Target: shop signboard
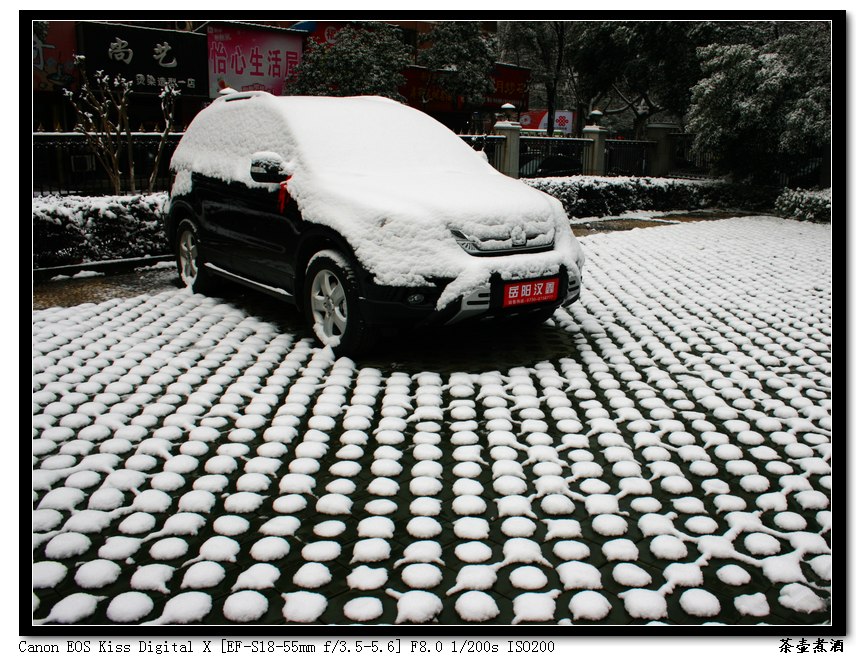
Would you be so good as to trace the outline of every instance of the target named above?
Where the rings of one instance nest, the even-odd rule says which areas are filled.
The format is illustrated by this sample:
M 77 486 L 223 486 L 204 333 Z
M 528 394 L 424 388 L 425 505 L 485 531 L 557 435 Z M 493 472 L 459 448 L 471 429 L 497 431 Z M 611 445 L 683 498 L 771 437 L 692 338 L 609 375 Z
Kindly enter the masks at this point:
M 206 49 L 206 36 L 197 33 L 129 26 L 111 23 L 95 23 L 86 22 L 78 24 L 80 49 L 85 56 L 86 67 L 89 75 L 101 70 L 112 76 L 119 75 L 132 82 L 134 92 L 159 94 L 167 83 L 174 83 L 184 96 L 205 96 L 207 86 Z
M 437 112 L 460 111 L 465 108 L 464 100 L 460 95 L 454 103 L 452 95 L 438 84 L 438 76 L 431 74 L 428 69 L 417 66 L 410 66 L 403 73 L 406 81 L 399 89 L 401 94 L 406 98 L 409 105 L 428 111 Z M 485 97 L 480 109 L 498 112 L 503 104 L 510 103 L 519 109 L 528 107 L 528 82 L 530 70 L 525 68 L 497 63 L 492 76 L 494 91 Z
M 493 93 L 485 97 L 483 108 L 496 110 L 506 103 L 512 104 L 520 111 L 528 109 L 528 83 L 530 75 L 530 70 L 526 68 L 512 65 L 497 63 L 494 70 L 493 80 L 495 88 Z
M 232 25 L 217 25 L 208 25 L 207 38 L 209 77 L 209 96 L 216 97 L 224 88 L 231 88 L 237 91 L 249 91 L 258 90 L 267 91 L 275 95 L 282 95 L 285 79 L 294 75 L 295 69 L 300 62 L 302 54 L 303 35 L 283 31 L 249 28 Z

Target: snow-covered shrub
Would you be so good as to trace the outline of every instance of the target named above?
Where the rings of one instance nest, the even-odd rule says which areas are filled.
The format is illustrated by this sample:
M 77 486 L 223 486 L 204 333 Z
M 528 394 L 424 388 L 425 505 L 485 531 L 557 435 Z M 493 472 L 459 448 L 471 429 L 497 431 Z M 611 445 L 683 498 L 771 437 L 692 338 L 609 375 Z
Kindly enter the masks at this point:
M 523 179 L 524 182 L 553 196 L 562 202 L 568 215 L 573 218 L 596 216 L 608 216 L 635 210 L 654 210 L 658 211 L 712 208 L 759 210 L 771 209 L 777 195 L 775 188 L 737 184 L 719 180 L 694 180 L 667 178 L 576 176 L 565 178 L 549 178 Z
M 812 191 L 797 189 L 785 189 L 778 197 L 775 204 L 775 211 L 782 216 L 799 220 L 822 222 L 829 222 L 831 218 L 831 188 L 823 190 Z
M 127 196 L 79 197 L 46 196 L 33 198 L 32 205 L 33 229 L 33 266 L 37 268 L 164 254 L 168 252 L 168 245 L 163 232 L 161 216 L 168 195 L 164 193 Z

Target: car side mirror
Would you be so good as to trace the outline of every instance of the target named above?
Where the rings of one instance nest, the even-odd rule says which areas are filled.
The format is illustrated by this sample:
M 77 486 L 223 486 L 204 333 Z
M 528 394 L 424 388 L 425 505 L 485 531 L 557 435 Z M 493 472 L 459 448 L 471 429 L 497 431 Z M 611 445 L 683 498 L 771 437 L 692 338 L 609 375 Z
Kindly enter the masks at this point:
M 257 153 L 252 156 L 250 168 L 250 175 L 253 181 L 261 183 L 279 183 L 285 180 L 290 174 L 284 161 L 280 156 L 275 153 Z

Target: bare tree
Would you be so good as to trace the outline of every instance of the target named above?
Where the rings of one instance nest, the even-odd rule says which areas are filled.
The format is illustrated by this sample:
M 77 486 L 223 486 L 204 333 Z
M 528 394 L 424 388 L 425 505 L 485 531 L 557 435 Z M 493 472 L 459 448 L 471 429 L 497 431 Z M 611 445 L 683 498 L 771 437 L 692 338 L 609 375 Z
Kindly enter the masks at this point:
M 119 75 L 111 76 L 102 71 L 97 71 L 92 79 L 87 76 L 84 56 L 76 56 L 75 62 L 80 74 L 80 88 L 78 93 L 65 90 L 77 116 L 74 131 L 83 134 L 88 145 L 107 174 L 115 194 L 122 194 L 124 177 L 127 181 L 126 190 L 135 194 L 136 189 L 132 134 L 129 117 L 129 99 L 132 93 L 132 83 Z M 153 190 L 158 168 L 168 134 L 171 130 L 175 100 L 180 91 L 173 85 L 165 85 L 160 96 L 162 110 L 165 123 L 154 162 L 154 167 L 148 181 L 149 189 Z
M 173 127 L 173 117 L 175 102 L 180 93 L 178 87 L 174 84 L 169 83 L 165 86 L 160 94 L 160 102 L 163 115 L 164 125 L 160 138 L 157 151 L 148 183 L 148 190 L 153 193 L 161 161 L 168 135 Z

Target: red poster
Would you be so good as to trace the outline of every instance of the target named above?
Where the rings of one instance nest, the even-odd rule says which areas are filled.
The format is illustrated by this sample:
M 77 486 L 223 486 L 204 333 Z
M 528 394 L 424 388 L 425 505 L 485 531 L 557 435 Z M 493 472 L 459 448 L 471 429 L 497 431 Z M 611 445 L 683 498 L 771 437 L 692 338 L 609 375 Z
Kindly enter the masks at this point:
M 302 36 L 271 31 L 216 25 L 208 27 L 209 96 L 216 97 L 222 89 L 229 87 L 237 91 L 263 90 L 281 96 L 285 78 L 293 75 L 302 55 Z
M 33 87 L 34 91 L 49 91 L 56 88 L 72 88 L 77 86 L 77 72 L 73 62 L 76 51 L 75 23 L 71 21 L 35 21 L 33 27 L 32 39 L 33 49 L 33 72 L 34 76 Z

